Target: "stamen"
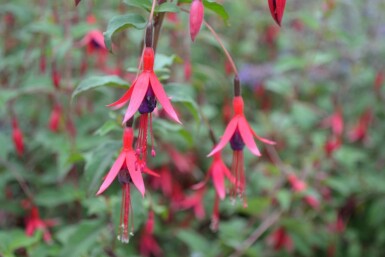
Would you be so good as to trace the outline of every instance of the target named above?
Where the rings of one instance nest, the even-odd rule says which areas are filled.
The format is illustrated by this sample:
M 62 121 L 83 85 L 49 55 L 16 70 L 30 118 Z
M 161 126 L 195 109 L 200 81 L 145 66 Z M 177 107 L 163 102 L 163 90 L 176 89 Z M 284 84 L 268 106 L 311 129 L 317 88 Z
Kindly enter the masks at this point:
M 232 187 L 231 192 L 231 196 L 235 198 L 235 196 L 237 196 L 241 199 L 243 200 L 243 204 L 245 208 L 247 205 L 246 199 L 244 197 L 245 184 L 244 165 L 243 150 L 234 150 L 233 153 L 233 157 L 232 166 L 231 170 L 235 178 L 235 182 Z
M 131 235 L 133 231 L 133 219 L 132 215 L 129 214 L 132 213 L 132 209 L 130 195 L 130 190 L 129 183 L 124 183 L 122 186 L 122 202 L 120 220 L 119 234 L 117 237 L 118 241 L 119 240 L 123 243 L 128 243 Z M 131 231 L 130 233 L 128 232 L 130 224 L 131 221 Z

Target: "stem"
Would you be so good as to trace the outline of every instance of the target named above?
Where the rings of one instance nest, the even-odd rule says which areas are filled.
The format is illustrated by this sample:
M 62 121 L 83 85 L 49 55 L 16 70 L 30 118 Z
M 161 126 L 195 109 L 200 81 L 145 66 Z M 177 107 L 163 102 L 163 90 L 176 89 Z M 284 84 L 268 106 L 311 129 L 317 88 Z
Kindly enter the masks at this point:
M 223 50 L 227 58 L 231 65 L 236 77 L 238 77 L 239 74 L 235 64 L 233 60 L 233 59 L 220 38 L 213 28 L 204 20 L 203 21 L 203 22 L 207 28 L 208 28 Z
M 267 230 L 278 221 L 281 216 L 282 213 L 278 211 L 272 214 L 262 223 L 255 230 L 243 243 L 230 257 L 238 257 L 243 256 L 244 252 L 251 246 L 254 244 L 257 239 L 261 237 L 263 233 Z
M 33 194 L 25 180 L 16 170 L 14 166 L 0 157 L 0 164 L 4 166 L 7 169 L 12 172 L 15 178 L 19 184 L 22 190 L 32 203 L 33 202 L 34 202 Z
M 241 96 L 241 90 L 240 83 L 238 75 L 237 74 L 234 78 L 234 96 L 237 97 Z

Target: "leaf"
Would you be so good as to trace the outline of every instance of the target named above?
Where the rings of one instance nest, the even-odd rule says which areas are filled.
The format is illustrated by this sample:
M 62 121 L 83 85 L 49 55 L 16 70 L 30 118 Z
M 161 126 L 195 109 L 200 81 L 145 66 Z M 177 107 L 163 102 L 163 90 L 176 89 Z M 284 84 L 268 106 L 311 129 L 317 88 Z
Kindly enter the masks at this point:
M 155 10 L 156 13 L 163 12 L 178 12 L 180 11 L 178 7 L 175 3 L 170 2 L 166 2 L 156 7 Z
M 222 5 L 215 2 L 216 1 L 210 0 L 204 0 L 203 2 L 205 7 L 210 10 L 217 14 L 218 15 L 226 22 L 228 21 L 229 17 L 229 15 Z
M 0 252 L 2 253 L 7 255 L 5 256 L 13 256 L 13 251 L 19 248 L 23 247 L 27 247 L 36 243 L 41 240 L 42 237 L 42 233 L 38 231 L 31 237 L 26 236 L 25 232 L 21 230 L 17 229 L 18 230 L 14 230 L 6 231 L 4 230 L 0 232 Z
M 84 221 L 75 226 L 70 230 L 62 232 L 61 237 L 64 242 L 62 250 L 59 255 L 59 257 L 77 256 L 81 256 L 92 248 L 95 244 L 103 227 L 103 223 L 99 221 Z
M 106 46 L 111 53 L 112 51 L 112 37 L 115 33 L 131 27 L 133 27 L 137 29 L 144 29 L 146 25 L 146 21 L 141 15 L 135 14 L 129 14 L 125 15 L 113 17 L 108 23 L 107 30 L 103 33 L 104 35 L 104 39 Z
M 213 0 L 203 0 L 204 7 L 211 11 L 215 13 L 219 16 L 226 22 L 228 21 L 229 17 L 229 15 L 222 5 L 218 3 Z M 181 0 L 177 3 L 190 3 L 193 1 L 191 0 Z
M 283 189 L 278 192 L 276 197 L 279 203 L 283 210 L 288 210 L 290 208 L 291 200 L 291 195 L 290 191 L 286 190 L 287 189 Z
M 143 9 L 147 9 L 145 10 L 150 11 L 152 5 L 150 0 L 124 0 L 123 2 L 127 5 Z
M 89 90 L 94 89 L 105 86 L 112 86 L 125 88 L 129 87 L 129 84 L 124 80 L 117 76 L 111 75 L 107 76 L 95 76 L 87 78 L 81 82 L 80 83 L 77 87 L 72 94 L 71 100 L 72 100 L 79 94 Z
M 85 171 L 84 175 L 87 181 L 89 186 L 88 185 L 89 192 L 94 193 L 96 192 L 97 188 L 102 181 L 101 179 L 105 172 L 107 172 L 109 168 L 113 163 L 113 159 L 122 143 L 118 142 L 112 141 L 108 141 L 102 144 L 101 144 L 96 148 L 90 152 L 86 153 L 85 156 L 86 163 L 85 166 Z
M 193 116 L 196 122 L 199 123 L 200 119 L 199 111 L 198 110 L 198 106 L 195 100 L 194 101 L 195 93 L 192 87 L 184 84 L 171 83 L 165 86 L 165 90 L 173 103 L 182 103 L 190 112 Z
M 193 255 L 202 256 L 207 256 L 207 250 L 210 249 L 210 246 L 206 239 L 199 234 L 191 230 L 189 230 L 185 229 L 180 231 L 176 233 L 177 238 L 182 241 L 186 244 L 193 250 L 195 254 Z

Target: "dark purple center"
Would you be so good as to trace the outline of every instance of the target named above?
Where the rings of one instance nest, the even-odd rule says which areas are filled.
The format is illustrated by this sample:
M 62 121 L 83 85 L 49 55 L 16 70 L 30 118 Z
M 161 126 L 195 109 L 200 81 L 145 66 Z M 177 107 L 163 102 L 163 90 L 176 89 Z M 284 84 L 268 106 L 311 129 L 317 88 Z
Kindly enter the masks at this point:
M 103 47 L 96 41 L 97 40 L 92 39 L 90 43 L 91 45 L 94 49 L 99 49 Z
M 245 145 L 244 141 L 243 141 L 241 136 L 238 130 L 238 128 L 234 133 L 230 140 L 230 144 L 233 151 L 239 151 L 243 150 L 243 149 Z
M 123 169 L 121 169 L 118 174 L 118 179 L 119 183 L 123 185 L 123 184 L 127 184 L 132 182 L 132 180 L 129 174 L 127 169 L 125 168 Z
M 155 108 L 157 103 L 155 95 L 151 87 L 149 87 L 146 93 L 145 97 L 142 102 L 139 108 L 139 113 L 143 114 L 148 113 L 152 113 Z

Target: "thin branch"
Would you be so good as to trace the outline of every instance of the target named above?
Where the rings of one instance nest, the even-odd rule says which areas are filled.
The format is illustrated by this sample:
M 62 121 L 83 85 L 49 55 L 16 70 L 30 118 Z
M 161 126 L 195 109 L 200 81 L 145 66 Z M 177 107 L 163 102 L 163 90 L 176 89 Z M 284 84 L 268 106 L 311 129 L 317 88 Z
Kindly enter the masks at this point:
M 228 257 L 238 257 L 243 256 L 244 252 L 254 244 L 263 234 L 263 233 L 276 223 L 279 219 L 281 217 L 282 213 L 281 211 L 277 211 L 269 216 L 264 222 L 260 224 L 260 226 L 255 229 L 253 233 L 249 236 L 237 250 L 231 255 Z

